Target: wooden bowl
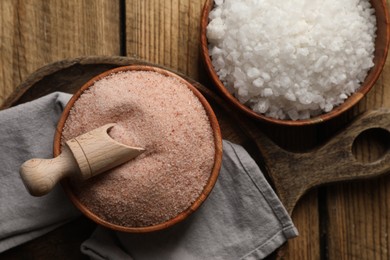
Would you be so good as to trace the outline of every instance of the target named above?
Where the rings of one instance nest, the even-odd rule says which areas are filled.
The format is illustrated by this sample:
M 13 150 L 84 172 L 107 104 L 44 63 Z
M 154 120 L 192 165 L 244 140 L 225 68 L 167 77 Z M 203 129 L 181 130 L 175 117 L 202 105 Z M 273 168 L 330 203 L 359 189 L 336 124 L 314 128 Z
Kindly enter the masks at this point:
M 58 156 L 61 152 L 61 143 L 62 131 L 71 109 L 82 93 L 90 87 L 97 81 L 113 73 L 125 71 L 151 71 L 159 73 L 166 76 L 176 78 L 192 91 L 202 104 L 208 116 L 211 127 L 213 132 L 214 138 L 215 153 L 214 158 L 214 164 L 208 180 L 201 194 L 187 209 L 180 213 L 175 217 L 165 222 L 151 226 L 131 227 L 114 224 L 102 219 L 94 213 L 82 203 L 72 190 L 72 186 L 69 180 L 64 180 L 62 183 L 66 193 L 75 206 L 85 215 L 92 220 L 97 223 L 111 229 L 123 232 L 137 233 L 154 231 L 164 229 L 173 225 L 185 219 L 192 213 L 198 209 L 200 205 L 204 202 L 213 188 L 219 174 L 222 158 L 222 137 L 217 119 L 211 107 L 207 101 L 199 91 L 187 81 L 181 77 L 171 72 L 161 68 L 151 66 L 137 65 L 130 65 L 109 70 L 93 78 L 83 85 L 73 96 L 65 108 L 57 126 L 57 130 L 54 139 L 54 156 Z
M 271 118 L 255 112 L 245 105 L 241 103 L 226 89 L 215 71 L 210 58 L 208 48 L 208 43 L 206 35 L 207 27 L 209 20 L 209 14 L 213 6 L 213 0 L 206 0 L 203 8 L 201 22 L 201 48 L 202 58 L 206 68 L 213 82 L 224 97 L 229 102 L 237 109 L 255 119 L 279 125 L 287 125 L 298 126 L 315 124 L 323 122 L 336 117 L 348 110 L 358 103 L 369 91 L 374 85 L 383 69 L 386 61 L 390 39 L 389 15 L 388 13 L 386 0 L 370 0 L 371 3 L 376 12 L 377 26 L 377 35 L 375 43 L 374 62 L 374 67 L 369 71 L 367 76 L 360 88 L 340 105 L 336 107 L 331 111 L 309 119 L 303 120 L 283 120 Z

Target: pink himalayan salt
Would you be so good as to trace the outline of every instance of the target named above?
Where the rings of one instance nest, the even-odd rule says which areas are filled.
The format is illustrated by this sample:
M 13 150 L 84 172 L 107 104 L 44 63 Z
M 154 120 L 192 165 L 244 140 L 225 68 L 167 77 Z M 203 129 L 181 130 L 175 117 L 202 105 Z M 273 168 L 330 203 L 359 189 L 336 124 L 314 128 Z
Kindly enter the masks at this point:
M 147 226 L 161 223 L 173 218 L 186 209 L 198 198 L 207 182 L 214 164 L 214 136 L 206 112 L 197 97 L 179 80 L 149 71 L 129 71 L 113 74 L 98 81 L 81 95 L 72 108 L 63 130 L 63 140 L 67 140 L 105 124 L 114 122 L 118 124 L 109 133 L 115 140 L 128 145 L 146 148 L 145 152 L 133 160 L 108 172 L 95 177 L 81 184 L 73 184 L 74 193 L 82 203 L 86 207 L 100 218 L 117 225 L 129 227 Z

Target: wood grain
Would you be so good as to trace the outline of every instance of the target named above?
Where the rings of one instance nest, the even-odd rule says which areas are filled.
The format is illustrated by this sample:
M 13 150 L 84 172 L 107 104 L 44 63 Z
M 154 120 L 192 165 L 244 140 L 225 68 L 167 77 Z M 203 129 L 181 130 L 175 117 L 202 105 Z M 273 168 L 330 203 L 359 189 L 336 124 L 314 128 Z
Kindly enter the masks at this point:
M 0 25 L 1 29 L 0 38 L 1 53 L 0 58 L 0 104 L 6 99 L 15 87 L 19 84 L 31 73 L 45 64 L 61 59 L 86 55 L 120 55 L 119 0 L 57 0 L 53 1 L 31 0 L 1 0 L 0 5 Z
M 313 259 L 321 259 L 320 236 L 320 226 L 318 212 L 318 196 L 317 190 L 313 190 L 305 195 L 297 204 L 293 213 L 293 220 L 299 232 L 299 237 L 296 238 L 289 241 L 277 252 L 277 259 L 299 260 L 306 259 L 310 260 Z
M 200 12 L 205 0 L 168 0 L 164 1 L 152 0 L 123 0 L 124 5 L 118 0 L 81 0 L 55 0 L 51 1 L 37 0 L 0 0 L 0 7 L 0 98 L 0 103 L 35 69 L 50 62 L 65 58 L 86 55 L 118 55 L 121 51 L 120 27 L 126 43 L 121 48 L 128 56 L 140 58 L 175 69 L 203 83 L 212 90 L 213 86 L 200 62 L 198 42 L 199 38 Z M 293 219 L 300 232 L 300 237 L 290 241 L 280 253 L 288 259 L 389 259 L 390 243 L 389 235 L 390 207 L 390 177 L 385 177 L 374 180 L 354 182 L 343 184 L 331 185 L 311 191 L 299 202 L 293 213 Z M 375 107 L 390 107 L 390 64 L 387 60 L 384 70 L 375 86 L 353 111 L 344 115 L 337 120 L 315 127 L 301 128 L 275 127 L 265 124 L 256 125 L 283 148 L 296 151 L 308 150 L 326 141 L 351 121 L 357 114 Z M 355 151 L 365 160 L 378 150 L 378 143 L 369 144 L 364 141 Z M 225 114 L 226 123 L 221 123 L 222 131 L 239 142 L 245 142 L 245 137 L 237 137 L 223 125 L 228 124 L 229 116 Z M 54 245 L 60 253 L 65 247 L 72 256 L 78 249 L 74 243 L 73 251 L 59 241 Z M 39 260 L 44 253 L 26 253 L 24 256 Z M 78 84 L 78 78 L 72 78 L 70 82 L 62 81 L 58 83 L 63 87 L 69 84 Z M 72 70 L 91 73 L 82 66 L 74 66 Z M 58 80 L 45 79 L 47 83 L 56 84 Z M 43 94 L 49 91 L 42 87 L 39 91 Z M 12 255 L 7 255 L 2 259 L 12 259 Z M 41 251 L 49 250 L 49 247 L 42 247 Z M 124 16 L 125 21 L 119 21 L 124 12 Z M 88 68 L 97 71 L 103 68 Z M 43 243 L 47 240 L 53 237 L 43 239 Z M 106 69 L 112 68 L 108 64 Z
M 327 224 L 327 228 L 323 231 L 326 235 L 327 254 L 330 259 L 390 259 L 390 240 L 388 236 L 390 233 L 389 217 L 390 219 L 390 176 L 370 180 L 333 185 L 326 189 L 326 212 L 322 217 Z M 374 87 L 355 109 L 356 114 L 371 108 L 385 107 L 390 108 L 390 61 L 388 58 L 383 71 Z M 379 140 L 373 136 L 367 135 L 362 142 L 355 147 L 355 152 L 361 161 L 370 161 L 370 157 L 376 154 L 381 154 L 383 149 L 383 143 L 386 143 L 384 139 Z M 390 1 L 387 1 L 387 8 L 390 7 Z M 388 146 L 386 150 L 388 153 Z
M 381 109 L 371 110 L 364 113 L 358 117 L 348 126 L 324 144 L 304 153 L 295 153 L 284 150 L 277 146 L 270 140 L 257 128 L 253 129 L 251 134 L 255 139 L 260 149 L 268 175 L 270 175 L 278 195 L 288 212 L 291 213 L 296 203 L 302 195 L 311 189 L 320 185 L 337 182 L 373 178 L 390 172 L 390 154 L 386 152 L 389 147 L 379 148 L 378 145 L 367 143 L 360 143 L 371 148 L 376 151 L 371 151 L 370 156 L 379 155 L 381 150 L 383 155 L 376 158 L 375 162 L 371 163 L 361 160 L 357 160 L 357 155 L 353 153 L 357 150 L 358 140 L 367 140 L 368 136 L 363 139 L 360 137 L 370 131 L 374 131 L 377 135 L 380 134 L 382 139 L 377 138 L 377 142 L 385 143 L 388 147 L 390 143 L 390 109 L 380 108 Z M 367 155 L 361 159 L 370 159 Z
M 167 0 L 163 1 L 157 0 L 126 0 L 126 50 L 127 56 L 143 59 L 175 70 L 185 74 L 198 81 L 201 77 L 199 70 L 199 62 L 200 58 L 199 45 L 200 15 L 203 5 L 203 1 L 199 0 Z

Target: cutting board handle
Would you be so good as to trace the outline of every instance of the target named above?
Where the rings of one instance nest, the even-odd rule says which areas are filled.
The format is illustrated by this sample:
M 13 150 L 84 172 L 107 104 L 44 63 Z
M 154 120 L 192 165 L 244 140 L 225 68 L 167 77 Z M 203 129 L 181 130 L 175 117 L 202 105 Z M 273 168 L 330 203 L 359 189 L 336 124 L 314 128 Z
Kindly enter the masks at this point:
M 296 153 L 285 151 L 276 145 L 264 135 L 259 136 L 256 141 L 261 149 L 267 171 L 273 181 L 276 190 L 282 202 L 290 214 L 299 198 L 308 190 L 319 185 L 334 182 L 360 179 L 376 177 L 390 171 L 390 154 L 388 151 L 381 157 L 375 161 L 367 163 L 358 160 L 353 152 L 353 145 L 358 136 L 364 132 L 373 129 L 382 129 L 390 135 L 390 109 L 382 108 L 381 109 L 369 111 L 358 117 L 354 122 L 323 145 L 309 152 L 301 153 Z

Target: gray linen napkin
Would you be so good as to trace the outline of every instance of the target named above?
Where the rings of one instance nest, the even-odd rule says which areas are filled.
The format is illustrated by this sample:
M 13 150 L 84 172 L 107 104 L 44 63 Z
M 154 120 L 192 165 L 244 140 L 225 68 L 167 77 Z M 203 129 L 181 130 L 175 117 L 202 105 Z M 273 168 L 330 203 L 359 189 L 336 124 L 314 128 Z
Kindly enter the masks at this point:
M 53 139 L 57 122 L 64 106 L 69 99 L 70 95 L 62 93 L 53 93 L 38 100 L 20 105 L 0 112 L 0 159 L 1 163 L 0 172 L 0 252 L 1 252 L 42 235 L 50 231 L 74 217 L 80 214 L 66 198 L 61 187 L 57 187 L 45 197 L 32 197 L 25 188 L 18 173 L 20 165 L 25 161 L 33 157 L 44 158 L 52 158 Z
M 240 146 L 224 141 L 223 146 L 223 160 L 219 178 L 209 197 L 199 209 L 186 220 L 167 230 L 146 234 L 129 234 L 112 231 L 99 227 L 90 238 L 82 244 L 82 252 L 97 260 L 112 259 L 175 259 L 179 260 L 202 259 L 262 259 L 271 253 L 285 242 L 289 238 L 296 237 L 298 233 L 285 209 L 263 175 L 255 162 L 245 150 Z
M 221 173 L 215 187 L 209 197 L 199 209 L 186 220 L 166 230 L 147 234 L 128 234 L 111 231 L 99 226 L 89 239 L 82 244 L 81 251 L 93 259 L 213 259 L 262 259 L 276 249 L 288 239 L 297 236 L 297 231 L 283 206 L 267 182 L 255 162 L 243 148 L 224 140 L 224 153 Z M 38 198 L 30 196 L 24 187 L 18 173 L 19 166 L 25 161 L 33 157 L 48 158 L 52 157 L 53 138 L 57 122 L 62 110 L 70 95 L 57 92 L 31 102 L 0 112 L 0 156 L 2 163 L 0 174 L 0 252 L 1 252 L 44 234 L 80 214 L 65 197 L 61 189 L 57 187 L 46 196 Z

